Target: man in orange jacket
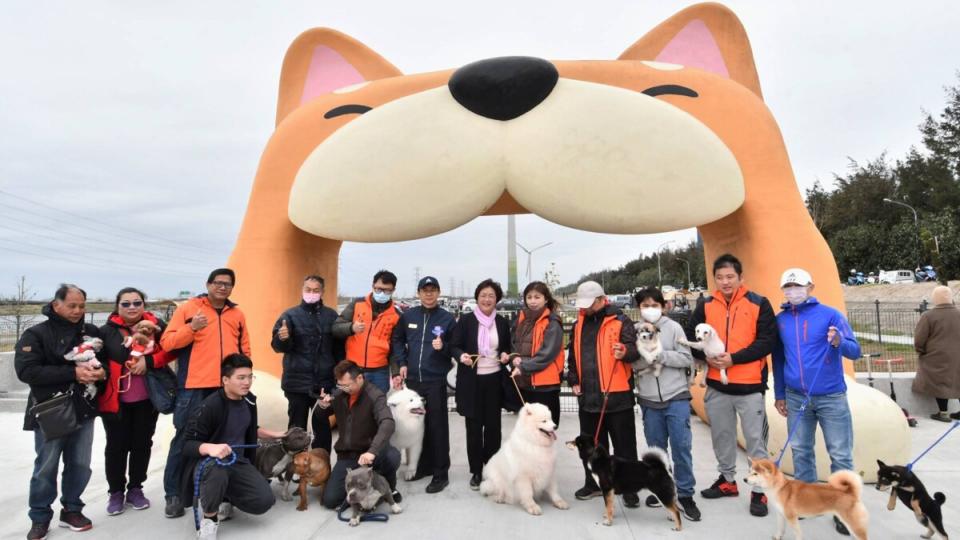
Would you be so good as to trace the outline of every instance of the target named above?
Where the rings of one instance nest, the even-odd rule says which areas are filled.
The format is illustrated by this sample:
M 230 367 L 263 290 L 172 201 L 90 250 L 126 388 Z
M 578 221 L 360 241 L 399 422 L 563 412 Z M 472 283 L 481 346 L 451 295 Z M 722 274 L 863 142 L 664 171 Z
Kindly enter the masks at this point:
M 164 486 L 166 502 L 165 515 L 170 518 L 184 516 L 184 505 L 192 505 L 192 501 L 182 501 L 180 497 L 180 479 L 183 467 L 184 428 L 192 415 L 206 397 L 220 387 L 221 362 L 227 356 L 237 352 L 250 356 L 249 334 L 243 312 L 229 298 L 235 284 L 235 272 L 227 267 L 211 271 L 206 283 L 207 293 L 191 299 L 178 307 L 169 322 L 160 342 L 163 349 L 175 355 L 177 360 L 178 389 L 173 419 L 176 434 L 171 442 L 164 472 Z
M 690 318 L 687 329 L 688 339 L 692 340 L 696 325 L 704 322 L 712 326 L 725 346 L 725 351 L 717 356 L 708 358 L 707 387 L 704 403 L 710 423 L 712 441 L 720 475 L 710 488 L 701 491 L 701 496 L 707 499 L 739 496 L 735 477 L 737 450 L 737 420 L 739 416 L 748 455 L 753 458 L 768 458 L 766 446 L 768 429 L 764 403 L 767 377 L 767 358 L 776 343 L 778 330 L 772 306 L 765 297 L 747 290 L 742 281 L 742 265 L 734 255 L 724 254 L 717 258 L 713 265 L 715 288 L 714 295 L 699 303 Z M 754 487 L 750 503 L 750 513 L 755 516 L 764 516 L 768 513 L 766 497 L 760 488 Z M 720 369 L 726 369 L 728 381 L 725 385 L 721 379 Z M 693 350 L 694 356 L 704 359 L 702 351 Z
M 390 364 L 392 333 L 400 318 L 400 314 L 392 299 L 397 283 L 397 276 L 386 270 L 380 270 L 373 277 L 372 292 L 365 297 L 356 299 L 346 307 L 334 323 L 332 329 L 333 336 L 345 340 L 346 359 L 352 361 L 360 367 L 366 381 L 376 386 L 385 394 L 389 391 L 391 379 Z

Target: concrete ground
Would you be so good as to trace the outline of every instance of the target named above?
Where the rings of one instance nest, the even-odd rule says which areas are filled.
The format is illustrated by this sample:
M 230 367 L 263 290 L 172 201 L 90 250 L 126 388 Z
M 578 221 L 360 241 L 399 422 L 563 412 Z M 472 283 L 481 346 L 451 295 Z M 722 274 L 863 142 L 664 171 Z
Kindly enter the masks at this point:
M 518 506 L 500 506 L 469 490 L 464 443 L 463 420 L 455 414 L 450 415 L 452 456 L 451 485 L 439 494 L 429 495 L 424 492 L 428 479 L 410 483 L 400 480 L 404 513 L 391 517 L 389 523 L 364 523 L 354 529 L 337 520 L 335 513 L 322 508 L 313 492 L 308 512 L 296 512 L 294 503 L 279 502 L 263 517 L 240 514 L 220 527 L 221 539 L 255 539 L 273 537 L 287 539 L 328 538 L 393 538 L 397 539 L 452 538 L 572 538 L 595 539 L 658 538 L 769 539 L 777 524 L 773 514 L 762 519 L 748 515 L 748 489 L 742 482 L 740 497 L 709 501 L 696 496 L 704 520 L 694 523 L 684 521 L 684 532 L 672 532 L 664 510 L 647 508 L 625 509 L 619 499 L 612 528 L 601 525 L 602 500 L 576 501 L 572 493 L 583 484 L 581 464 L 574 453 L 558 444 L 558 475 L 562 494 L 573 507 L 563 512 L 546 503 L 542 517 L 529 516 Z M 56 539 L 85 538 L 187 538 L 195 534 L 191 514 L 175 520 L 163 517 L 162 474 L 166 450 L 156 446 L 144 492 L 156 505 L 145 511 L 128 510 L 119 516 L 107 516 L 105 510 L 107 495 L 103 467 L 104 436 L 98 420 L 94 445 L 93 476 L 85 494 L 86 512 L 95 525 L 89 533 L 75 533 L 54 526 L 49 537 Z M 0 525 L 0 538 L 23 538 L 30 525 L 26 516 L 28 486 L 34 454 L 31 434 L 21 431 L 22 414 L 0 412 L 0 429 L 9 434 L 5 444 L 0 445 L 0 475 L 6 486 L 0 493 L 0 512 L 7 516 Z M 953 482 L 960 482 L 960 464 L 955 457 L 960 451 L 960 433 L 953 433 L 914 468 L 930 491 L 944 491 L 949 499 L 943 508 L 948 531 L 959 532 L 960 511 L 953 497 L 960 497 L 960 491 L 949 489 Z M 887 496 L 866 485 L 864 501 L 871 514 L 871 538 L 915 538 L 923 531 L 906 508 L 899 507 L 891 513 L 885 509 Z M 695 417 L 692 422 L 694 444 L 693 455 L 698 490 L 709 486 L 717 475 L 707 425 Z M 919 427 L 911 431 L 915 456 L 938 438 L 950 425 L 922 417 Z M 801 522 L 807 539 L 839 538 L 827 516 Z M 561 420 L 559 441 L 571 440 L 577 431 L 577 417 L 566 413 Z M 169 416 L 161 418 L 157 440 L 169 436 Z M 504 432 L 508 435 L 514 423 L 514 416 L 504 416 Z M 642 442 L 642 427 L 638 419 L 638 432 Z

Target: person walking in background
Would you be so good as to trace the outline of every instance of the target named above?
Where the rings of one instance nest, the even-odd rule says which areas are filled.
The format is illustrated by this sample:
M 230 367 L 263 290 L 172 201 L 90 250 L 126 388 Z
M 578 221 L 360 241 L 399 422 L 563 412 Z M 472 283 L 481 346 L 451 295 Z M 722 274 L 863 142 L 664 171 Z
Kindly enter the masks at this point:
M 501 425 L 501 408 L 503 404 L 503 379 L 509 374 L 500 366 L 509 362 L 511 347 L 509 322 L 496 312 L 496 306 L 504 294 L 500 284 L 487 278 L 476 287 L 474 296 L 478 306 L 473 312 L 462 315 L 453 330 L 450 345 L 451 354 L 458 362 L 457 367 L 456 404 L 458 413 L 465 418 L 467 455 L 471 477 L 469 485 L 472 490 L 478 490 L 482 477 L 483 466 L 500 448 L 502 436 Z
M 389 390 L 391 377 L 390 359 L 391 355 L 391 336 L 400 317 L 400 313 L 391 297 L 396 290 L 397 276 L 391 272 L 381 269 L 373 277 L 372 292 L 365 297 L 354 300 L 343 311 L 334 323 L 332 332 L 335 337 L 345 340 L 346 359 L 351 360 L 363 370 L 366 382 L 373 384 L 386 394 Z
M 564 368 L 563 329 L 558 313 L 558 304 L 545 283 L 538 281 L 528 283 L 523 292 L 523 308 L 519 313 L 512 337 L 513 342 L 512 349 L 516 356 L 512 360 L 512 376 L 516 381 L 525 402 L 545 404 L 550 410 L 553 422 L 558 428 L 560 419 L 560 390 Z
M 938 286 L 933 291 L 931 297 L 934 307 L 922 314 L 914 332 L 914 347 L 919 355 L 917 371 L 912 387 L 914 392 L 935 397 L 939 411 L 931 415 L 934 420 L 949 422 L 953 420 L 960 420 L 960 412 L 948 414 L 948 400 L 952 398 L 960 398 L 960 312 L 954 302 L 952 289 L 945 286 Z

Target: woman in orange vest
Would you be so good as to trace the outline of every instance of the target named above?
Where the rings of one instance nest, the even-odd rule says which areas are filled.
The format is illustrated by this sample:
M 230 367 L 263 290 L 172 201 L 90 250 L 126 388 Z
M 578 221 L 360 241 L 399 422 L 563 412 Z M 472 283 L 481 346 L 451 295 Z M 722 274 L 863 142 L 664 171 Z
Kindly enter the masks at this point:
M 516 381 L 525 402 L 544 404 L 550 409 L 553 421 L 558 427 L 560 418 L 560 388 L 564 368 L 563 339 L 563 329 L 558 313 L 558 304 L 545 283 L 536 280 L 527 285 L 523 292 L 524 307 L 519 314 L 512 336 L 512 349 L 516 356 L 513 361 L 514 370 L 511 375 Z

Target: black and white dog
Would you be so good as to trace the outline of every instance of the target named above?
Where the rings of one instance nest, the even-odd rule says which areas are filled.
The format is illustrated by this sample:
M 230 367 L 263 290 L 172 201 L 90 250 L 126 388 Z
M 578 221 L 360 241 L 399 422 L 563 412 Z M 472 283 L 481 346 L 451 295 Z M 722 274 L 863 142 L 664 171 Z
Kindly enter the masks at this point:
M 880 491 L 891 491 L 887 508 L 891 511 L 895 508 L 897 497 L 913 511 L 918 522 L 928 529 L 921 537 L 930 538 L 936 533 L 944 540 L 948 538 L 943 523 L 941 507 L 947 498 L 940 492 L 935 492 L 932 498 L 916 475 L 904 466 L 888 465 L 877 459 L 879 468 L 876 489 Z

